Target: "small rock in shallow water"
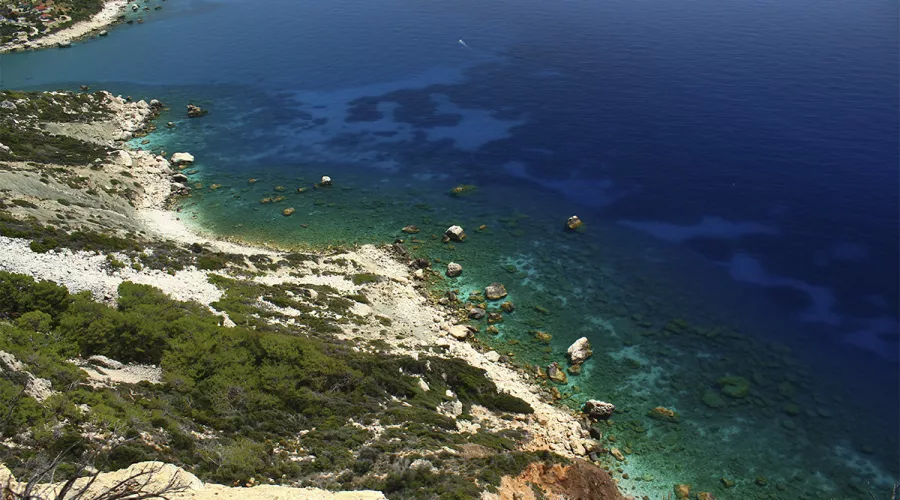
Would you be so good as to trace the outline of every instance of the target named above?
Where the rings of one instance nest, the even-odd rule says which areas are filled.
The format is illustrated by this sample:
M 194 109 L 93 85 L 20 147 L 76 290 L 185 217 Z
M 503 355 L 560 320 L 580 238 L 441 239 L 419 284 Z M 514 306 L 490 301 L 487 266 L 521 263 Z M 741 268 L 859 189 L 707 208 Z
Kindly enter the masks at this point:
M 577 216 L 573 215 L 567 220 L 566 225 L 566 229 L 571 231 L 575 231 L 583 228 L 583 222 Z
M 493 283 L 485 288 L 485 294 L 488 300 L 499 300 L 507 296 L 507 291 L 504 285 L 500 283 Z
M 321 180 L 320 181 L 319 186 L 325 187 L 329 187 L 332 186 L 332 179 L 328 176 L 322 176 Z
M 411 234 L 415 234 L 419 232 L 420 231 L 418 227 L 414 225 L 408 225 L 404 227 L 403 226 L 402 230 L 404 233 Z
M 656 407 L 648 411 L 647 415 L 651 418 L 662 421 L 676 423 L 678 422 L 678 414 L 673 410 L 659 406 L 661 407 Z
M 539 341 L 539 342 L 548 343 L 552 340 L 552 335 L 546 332 L 538 330 L 534 332 L 534 335 L 535 339 Z
M 548 366 L 547 371 L 547 375 L 549 379 L 557 383 L 564 384 L 568 382 L 565 372 L 560 369 L 558 363 L 554 362 Z

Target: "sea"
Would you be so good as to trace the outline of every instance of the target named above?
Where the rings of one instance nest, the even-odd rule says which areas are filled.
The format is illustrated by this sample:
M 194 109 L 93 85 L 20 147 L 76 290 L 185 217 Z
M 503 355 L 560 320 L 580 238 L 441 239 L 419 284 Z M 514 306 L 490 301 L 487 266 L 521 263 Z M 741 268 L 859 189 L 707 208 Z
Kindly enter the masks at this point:
M 609 400 L 618 410 L 604 429 L 604 446 L 621 450 L 627 459 L 614 465 L 623 492 L 655 499 L 668 498 L 677 482 L 725 499 L 887 499 L 900 476 L 900 409 L 898 315 L 900 304 L 898 65 L 898 3 L 894 0 L 442 0 L 267 0 L 143 0 L 108 37 L 80 41 L 71 48 L 0 55 L 0 85 L 4 89 L 104 89 L 136 99 L 158 99 L 167 105 L 157 131 L 131 145 L 168 154 L 187 151 L 197 158 L 187 171 L 194 194 L 180 203 L 181 217 L 197 228 L 227 237 L 297 248 L 392 242 L 399 239 L 442 271 L 451 260 L 464 266 L 463 276 L 439 285 L 463 298 L 493 282 L 504 283 L 516 308 L 491 334 L 482 323 L 478 339 L 531 369 L 565 361 L 566 348 L 582 335 L 590 339 L 594 355 L 559 388 L 564 403 L 576 409 L 588 399 Z M 463 243 L 441 243 L 442 232 L 456 223 L 469 235 Z M 204 118 L 186 118 L 188 102 L 210 111 Z M 572 215 L 584 222 L 580 232 L 564 230 Z M 674 411 L 677 420 L 655 418 L 659 407 Z M 323 174 L 332 177 L 331 188 L 316 188 Z M 421 230 L 412 236 L 400 230 L 411 223 Z

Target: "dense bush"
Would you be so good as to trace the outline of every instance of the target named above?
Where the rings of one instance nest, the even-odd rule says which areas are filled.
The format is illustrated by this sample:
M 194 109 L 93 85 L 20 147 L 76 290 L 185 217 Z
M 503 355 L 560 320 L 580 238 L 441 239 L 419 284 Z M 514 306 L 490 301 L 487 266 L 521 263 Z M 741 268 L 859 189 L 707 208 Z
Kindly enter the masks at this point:
M 59 393 L 42 405 L 21 394 L 25 380 L 8 373 L 0 374 L 0 408 L 11 408 L 8 417 L 0 416 L 3 437 L 30 431 L 31 448 L 0 448 L 0 459 L 20 468 L 36 450 L 53 450 L 73 460 L 88 445 L 79 439 L 84 426 L 132 438 L 123 445 L 104 452 L 98 459 L 102 467 L 117 468 L 134 461 L 156 459 L 187 465 L 202 478 L 228 482 L 264 477 L 317 482 L 314 478 L 340 477 L 346 487 L 376 485 L 390 492 L 391 498 L 469 498 L 525 459 L 484 464 L 484 469 L 472 469 L 464 459 L 449 458 L 456 473 L 431 474 L 395 467 L 408 454 L 471 442 L 507 455 L 519 437 L 482 430 L 473 437 L 455 433 L 455 422 L 434 411 L 448 389 L 454 391 L 465 405 L 480 404 L 502 411 L 532 411 L 525 402 L 500 393 L 481 371 L 459 360 L 386 356 L 354 351 L 343 342 L 299 335 L 287 330 L 264 332 L 247 328 L 220 326 L 220 318 L 197 304 L 175 301 L 152 287 L 125 282 L 119 288 L 118 306 L 114 309 L 93 301 L 88 293 L 70 295 L 63 287 L 18 275 L 0 272 L 0 317 L 14 322 L 0 323 L 0 349 L 14 354 L 37 376 L 48 378 Z M 104 354 L 119 360 L 161 364 L 165 383 L 98 389 L 85 385 L 83 373 L 65 360 L 75 355 Z M 377 439 L 367 430 L 349 422 L 396 424 Z M 412 374 L 421 375 L 433 389 L 424 393 Z M 161 447 L 138 438 L 147 435 L 167 445 Z M 212 437 L 197 441 L 190 432 L 206 432 Z M 315 459 L 293 461 L 291 453 Z M 62 442 L 79 446 L 60 448 Z

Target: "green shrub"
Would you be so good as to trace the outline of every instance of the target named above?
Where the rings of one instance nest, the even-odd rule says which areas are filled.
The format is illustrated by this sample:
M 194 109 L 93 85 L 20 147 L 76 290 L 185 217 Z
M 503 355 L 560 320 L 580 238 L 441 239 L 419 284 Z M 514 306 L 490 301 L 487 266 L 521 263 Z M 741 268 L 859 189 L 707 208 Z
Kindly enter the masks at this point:
M 378 276 L 374 274 L 370 273 L 359 273 L 361 274 L 356 274 L 352 276 L 352 282 L 356 285 L 360 285 L 368 283 L 372 283 L 378 281 Z

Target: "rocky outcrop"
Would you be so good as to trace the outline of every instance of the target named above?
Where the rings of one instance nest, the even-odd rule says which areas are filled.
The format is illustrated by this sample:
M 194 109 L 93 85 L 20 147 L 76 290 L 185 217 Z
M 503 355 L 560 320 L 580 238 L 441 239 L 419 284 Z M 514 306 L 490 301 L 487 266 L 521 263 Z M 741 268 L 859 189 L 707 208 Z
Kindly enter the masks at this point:
M 471 307 L 468 312 L 468 318 L 475 320 L 481 320 L 486 316 L 486 312 L 483 308 L 479 307 Z
M 29 373 L 30 378 L 26 384 L 25 389 L 25 394 L 33 398 L 39 402 L 42 402 L 53 395 L 52 384 L 49 380 L 35 377 Z
M 186 105 L 187 111 L 187 116 L 191 118 L 195 118 L 205 116 L 209 112 L 203 109 L 198 106 L 191 104 Z
M 24 391 L 26 395 L 31 397 L 40 402 L 42 402 L 53 395 L 52 386 L 51 381 L 36 377 L 25 369 L 25 365 L 15 358 L 15 356 L 4 351 L 0 351 L 0 373 L 4 372 L 17 373 L 23 374 L 26 380 Z
M 117 153 L 118 158 L 117 159 L 117 163 L 126 168 L 133 168 L 134 161 L 131 155 L 128 151 L 123 150 L 119 150 Z
M 489 285 L 485 288 L 485 295 L 488 300 L 499 300 L 507 296 L 507 291 L 504 285 L 498 282 L 496 282 Z
M 4 351 L 0 351 L 0 371 L 17 372 L 24 371 L 24 365 L 19 361 L 11 354 Z
M 567 351 L 567 355 L 571 363 L 575 365 L 582 363 L 592 356 L 592 352 L 589 340 L 585 337 L 581 337 L 570 346 Z
M 535 463 L 529 464 L 517 477 L 507 476 L 503 477 L 497 494 L 489 493 L 482 496 L 482 500 L 530 500 L 538 498 L 552 498 L 604 500 L 625 500 L 607 471 L 584 460 L 574 460 L 570 465 L 557 464 Z
M 583 407 L 583 412 L 590 418 L 594 420 L 601 420 L 611 417 L 615 409 L 613 404 L 597 400 L 588 400 Z

